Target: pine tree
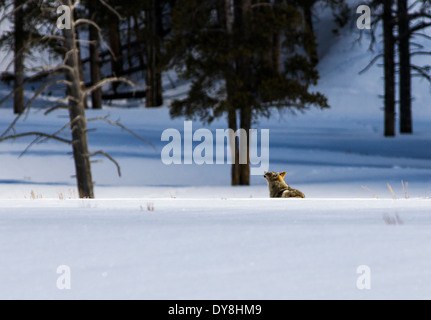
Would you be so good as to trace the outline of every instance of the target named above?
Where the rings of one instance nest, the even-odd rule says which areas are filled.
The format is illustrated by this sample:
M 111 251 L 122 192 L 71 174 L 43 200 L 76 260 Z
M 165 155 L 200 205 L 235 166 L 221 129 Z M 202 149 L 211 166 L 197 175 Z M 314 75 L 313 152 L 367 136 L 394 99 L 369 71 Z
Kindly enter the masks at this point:
M 174 12 L 174 31 L 171 48 L 176 54 L 172 62 L 183 77 L 193 82 L 187 98 L 173 102 L 171 109 L 171 116 L 186 116 L 192 119 L 196 118 L 208 122 L 227 114 L 229 128 L 234 129 L 240 127 L 248 133 L 254 120 L 262 116 L 270 116 L 271 107 L 288 108 L 303 110 L 313 105 L 323 108 L 329 107 L 323 94 L 310 92 L 309 86 L 317 83 L 318 73 L 307 54 L 300 50 L 310 33 L 304 31 L 303 24 L 304 18 L 295 1 L 276 1 L 272 2 L 244 0 L 220 0 L 214 1 L 178 0 Z M 250 164 L 248 160 L 246 164 L 233 165 L 232 184 L 246 185 L 250 184 Z M 274 46 L 274 30 L 280 34 L 283 40 L 280 44 L 284 53 L 282 60 L 282 68 L 274 67 L 274 59 L 268 59 Z M 249 159 L 249 154 L 240 156 Z

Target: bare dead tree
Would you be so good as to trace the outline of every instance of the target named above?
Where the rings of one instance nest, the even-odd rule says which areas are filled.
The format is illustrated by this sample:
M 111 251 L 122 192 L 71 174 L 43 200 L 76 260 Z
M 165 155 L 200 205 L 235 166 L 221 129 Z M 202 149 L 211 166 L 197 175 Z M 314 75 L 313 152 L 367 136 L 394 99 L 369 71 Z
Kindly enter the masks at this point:
M 32 136 L 36 138 L 27 146 L 23 153 L 27 151 L 34 145 L 49 140 L 53 140 L 68 144 L 72 147 L 78 191 L 80 198 L 94 198 L 94 189 L 91 168 L 91 156 L 104 156 L 115 164 L 120 176 L 121 172 L 118 162 L 111 156 L 102 150 L 94 152 L 89 151 L 87 125 L 89 121 L 102 121 L 121 128 L 154 147 L 150 142 L 135 133 L 117 121 L 113 121 L 106 117 L 101 117 L 90 119 L 86 119 L 84 101 L 86 96 L 100 89 L 104 84 L 121 82 L 131 85 L 134 89 L 137 85 L 125 78 L 117 77 L 102 79 L 89 88 L 85 88 L 82 84 L 79 65 L 79 50 L 78 46 L 79 40 L 76 35 L 76 28 L 82 24 L 88 24 L 99 30 L 99 38 L 102 38 L 99 27 L 91 19 L 74 19 L 74 10 L 79 4 L 79 0 L 58 0 L 53 3 L 58 5 L 67 5 L 70 9 L 70 28 L 64 28 L 60 34 L 55 26 L 40 40 L 45 41 L 55 41 L 61 44 L 64 52 L 63 60 L 60 64 L 51 66 L 40 66 L 33 69 L 40 70 L 36 75 L 43 73 L 49 75 L 47 80 L 42 83 L 33 96 L 24 106 L 23 113 L 18 114 L 12 122 L 0 136 L 0 142 L 8 140 Z M 49 106 L 45 112 L 47 114 L 59 109 L 68 109 L 69 117 L 69 122 L 53 133 L 39 132 L 28 132 L 20 133 L 14 128 L 24 112 L 28 113 L 34 101 L 48 89 L 58 85 L 67 85 L 67 96 L 63 99 L 57 99 L 55 106 Z M 51 13 L 56 9 L 51 2 L 43 11 Z M 70 130 L 70 140 L 59 135 L 67 130 Z M 6 101 L 16 90 L 0 101 L 0 104 Z
M 409 134 L 413 133 L 412 110 L 412 77 L 421 77 L 431 82 L 431 65 L 425 65 L 419 66 L 412 63 L 412 57 L 419 55 L 431 55 L 431 52 L 423 51 L 421 45 L 414 42 L 415 37 L 422 37 L 431 40 L 431 38 L 423 31 L 431 26 L 431 5 L 429 0 L 420 0 L 410 3 L 405 0 L 371 0 L 366 3 L 372 6 L 375 18 L 372 23 L 373 27 L 383 20 L 383 27 L 384 53 L 376 55 L 364 69 L 361 73 L 367 70 L 382 58 L 384 58 L 385 78 L 385 136 L 391 137 L 395 135 L 395 77 L 398 73 L 399 81 L 398 80 L 399 91 L 399 121 L 400 133 L 405 134 Z M 370 47 L 371 51 L 376 41 L 376 36 L 371 29 L 371 38 Z M 398 57 L 398 63 L 394 62 L 396 57 Z M 396 44 L 398 50 L 395 50 Z M 398 66 L 398 70 L 394 67 Z

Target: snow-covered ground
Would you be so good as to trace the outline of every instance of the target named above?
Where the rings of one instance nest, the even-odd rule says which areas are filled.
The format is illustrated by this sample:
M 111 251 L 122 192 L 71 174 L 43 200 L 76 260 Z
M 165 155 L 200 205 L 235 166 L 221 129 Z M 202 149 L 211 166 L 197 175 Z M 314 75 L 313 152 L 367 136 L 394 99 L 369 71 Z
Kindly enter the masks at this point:
M 430 226 L 431 222 L 431 117 L 429 85 L 418 80 L 414 82 L 414 115 L 415 135 L 383 139 L 382 84 L 382 69 L 376 66 L 362 76 L 357 74 L 372 58 L 365 35 L 362 45 L 353 43 L 360 34 L 354 30 L 344 30 L 339 37 L 322 34 L 320 71 L 321 79 L 316 89 L 327 95 L 332 109 L 323 111 L 312 110 L 296 115 L 275 113 L 271 119 L 261 119 L 255 128 L 270 130 L 270 171 L 288 171 L 287 182 L 305 193 L 308 199 L 269 199 L 266 183 L 262 176 L 253 176 L 251 187 L 230 187 L 230 165 L 163 165 L 159 154 L 166 142 L 161 141 L 161 133 L 168 128 L 183 129 L 184 119 L 170 120 L 168 108 L 144 109 L 142 101 L 118 101 L 98 112 L 89 110 L 88 118 L 110 115 L 153 143 L 158 151 L 125 132 L 102 123 L 91 123 L 89 141 L 92 151 L 104 150 L 116 158 L 122 169 L 122 178 L 118 177 L 115 166 L 107 160 L 93 164 L 96 200 L 77 200 L 73 165 L 69 147 L 56 142 L 32 146 L 25 156 L 17 158 L 32 139 L 0 143 L 0 298 L 56 298 L 237 299 L 334 298 L 340 299 L 431 298 Z M 45 117 L 37 108 L 16 126 L 18 130 L 54 132 L 67 122 L 65 112 L 57 112 Z M 57 267 L 67 265 L 71 272 L 71 290 L 57 289 Z M 358 267 L 363 265 L 370 267 L 371 290 L 357 289 Z M 189 84 L 177 80 L 175 89 L 166 81 L 165 103 L 185 93 Z M 0 131 L 4 130 L 13 119 L 10 107 L 0 108 Z M 208 127 L 194 121 L 194 130 L 205 127 L 213 130 L 226 128 L 226 119 L 220 119 Z M 321 15 L 317 30 L 330 30 L 326 15 Z M 10 93 L 10 87 L 0 83 L 0 96 Z
M 245 199 L 111 199 L 89 201 L 78 200 L 64 201 L 56 200 L 0 201 L 0 245 L 2 258 L 0 265 L 0 298 L 39 298 L 72 299 L 76 298 L 125 299 L 318 299 L 431 298 L 430 230 L 429 200 L 396 200 L 320 199 L 295 200 Z M 357 289 L 358 266 L 369 266 L 371 274 L 371 290 Z M 57 268 L 64 265 L 70 268 L 70 290 L 58 290 L 57 285 Z M 385 224 L 385 220 L 402 223 L 395 225 Z

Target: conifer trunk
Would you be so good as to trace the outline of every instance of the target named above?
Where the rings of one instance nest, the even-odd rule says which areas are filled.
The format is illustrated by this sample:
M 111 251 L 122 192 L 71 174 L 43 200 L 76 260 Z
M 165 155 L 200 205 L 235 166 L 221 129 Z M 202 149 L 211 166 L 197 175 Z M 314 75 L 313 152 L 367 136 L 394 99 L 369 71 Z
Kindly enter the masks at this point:
M 242 87 L 236 89 L 243 92 L 243 97 L 237 102 L 237 106 L 240 110 L 240 128 L 246 131 L 246 135 L 242 138 L 247 140 L 239 143 L 244 146 L 246 150 L 238 150 L 241 152 L 246 152 L 247 163 L 239 165 L 240 178 L 239 185 L 250 185 L 250 169 L 249 146 L 249 132 L 251 125 L 251 115 L 252 111 L 248 96 L 252 91 L 250 83 L 250 61 L 248 56 L 244 55 L 237 61 L 238 72 L 243 80 Z M 251 13 L 251 0 L 239 0 L 238 10 L 235 15 L 236 25 L 243 41 L 247 42 L 249 38 L 248 27 L 248 20 Z
M 101 78 L 100 63 L 99 53 L 100 51 L 98 30 L 93 26 L 89 24 L 89 40 L 91 43 L 89 47 L 90 59 L 90 66 L 91 82 L 93 85 L 100 82 Z M 102 89 L 98 88 L 91 93 L 92 105 L 92 109 L 102 109 Z M 96 12 L 95 4 L 93 1 L 89 1 L 89 13 L 90 19 L 94 19 Z
M 246 147 L 245 150 L 239 150 L 246 153 L 247 164 L 241 164 L 239 169 L 240 173 L 240 180 L 239 185 L 250 185 L 250 155 L 249 144 L 251 124 L 251 119 L 252 111 L 250 106 L 243 106 L 240 117 L 241 129 L 245 130 L 245 135 L 243 138 L 247 140 L 241 142 L 242 145 Z
M 394 25 L 392 21 L 393 19 L 392 15 L 393 11 L 392 6 L 394 0 L 384 0 L 384 12 L 383 16 L 384 40 L 384 84 L 385 88 L 384 101 L 384 112 L 385 116 L 384 125 L 384 135 L 387 137 L 391 137 L 395 136 L 395 41 L 393 33 L 393 29 Z
M 14 113 L 19 114 L 23 113 L 24 109 L 24 49 L 25 45 L 24 22 L 24 18 L 23 9 L 20 9 L 15 12 L 14 31 L 14 91 L 15 89 L 14 98 Z M 24 0 L 15 0 L 14 5 L 15 9 L 24 3 Z
M 234 161 L 232 165 L 231 172 L 231 185 L 234 186 L 240 185 L 240 179 L 241 173 L 240 175 L 239 154 L 239 141 L 238 137 L 234 135 L 233 139 L 229 139 L 234 141 L 234 146 L 231 146 L 231 152 L 233 152 L 233 157 Z M 236 110 L 234 107 L 230 107 L 228 111 L 228 127 L 233 131 L 235 135 L 238 129 L 237 120 Z
M 316 38 L 314 32 L 314 27 L 313 20 L 312 9 L 316 1 L 314 0 L 305 0 L 307 1 L 302 1 L 303 11 L 304 16 L 305 26 L 307 30 L 312 36 L 311 38 L 310 36 L 310 43 L 306 46 L 308 50 L 308 54 L 313 65 L 317 65 L 319 61 L 319 59 L 317 49 L 317 43 Z
M 413 133 L 412 116 L 411 93 L 411 61 L 409 29 L 408 6 L 407 0 L 398 0 L 398 25 L 400 40 L 399 39 L 400 79 L 400 132 L 403 134 L 409 134 Z
M 161 11 L 160 2 L 157 0 L 151 0 L 151 6 L 146 11 L 146 26 L 148 30 L 149 38 L 146 43 L 146 54 L 147 58 L 146 73 L 146 83 L 147 87 L 146 92 L 146 107 L 154 107 L 161 106 L 163 103 L 161 76 L 160 63 L 160 38 L 159 40 L 161 24 Z

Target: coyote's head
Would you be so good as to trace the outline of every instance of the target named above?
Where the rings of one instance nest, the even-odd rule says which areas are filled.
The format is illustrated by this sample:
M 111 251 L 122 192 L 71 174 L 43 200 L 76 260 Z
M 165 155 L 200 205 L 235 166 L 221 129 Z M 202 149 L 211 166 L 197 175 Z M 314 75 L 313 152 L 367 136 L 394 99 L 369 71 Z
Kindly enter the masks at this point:
M 284 181 L 284 177 L 286 176 L 286 172 L 279 173 L 275 172 L 265 172 L 264 177 L 268 182 Z

